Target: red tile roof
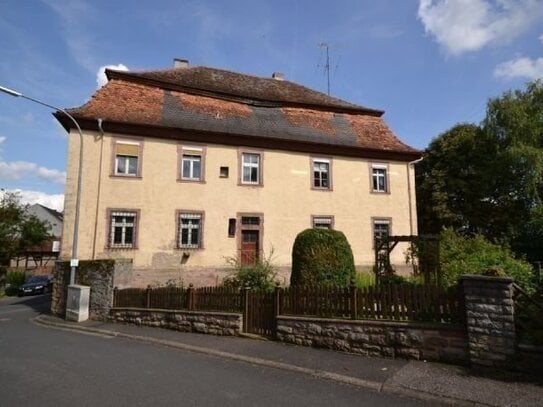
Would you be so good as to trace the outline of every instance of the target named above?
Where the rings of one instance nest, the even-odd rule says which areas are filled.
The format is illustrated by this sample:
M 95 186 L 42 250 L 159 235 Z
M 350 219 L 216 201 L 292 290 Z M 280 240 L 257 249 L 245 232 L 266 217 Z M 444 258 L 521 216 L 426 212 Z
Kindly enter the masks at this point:
M 205 134 L 222 134 L 227 139 L 234 140 L 230 137 L 243 136 L 245 144 L 249 140 L 272 139 L 281 143 L 305 143 L 328 146 L 404 154 L 406 160 L 420 157 L 420 152 L 400 142 L 381 117 L 382 112 L 353 105 L 289 82 L 254 77 L 207 68 L 193 68 L 192 74 L 190 68 L 178 68 L 169 70 L 134 73 L 123 73 L 108 71 L 110 81 L 93 95 L 85 105 L 69 111 L 77 118 L 92 120 L 100 118 L 106 123 L 111 122 L 129 124 L 133 126 L 153 126 L 168 129 L 182 129 Z M 251 100 L 251 86 L 257 86 L 253 93 L 257 96 Z M 61 114 L 55 116 L 68 127 Z M 213 81 L 213 72 L 217 75 Z M 189 82 L 190 77 L 196 82 Z

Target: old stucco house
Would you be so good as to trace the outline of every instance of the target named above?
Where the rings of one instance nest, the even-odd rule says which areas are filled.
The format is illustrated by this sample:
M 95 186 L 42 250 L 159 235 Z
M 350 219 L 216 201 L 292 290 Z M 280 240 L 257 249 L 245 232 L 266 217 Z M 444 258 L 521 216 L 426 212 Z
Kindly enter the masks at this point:
M 373 239 L 376 234 L 389 233 L 399 235 L 416 234 L 416 211 L 413 167 L 410 162 L 420 158 L 420 152 L 402 143 L 382 119 L 383 111 L 355 105 L 286 80 L 279 74 L 264 78 L 200 66 L 191 66 L 185 60 L 176 60 L 173 69 L 136 72 L 105 71 L 109 80 L 83 107 L 70 110 L 83 129 L 84 141 L 82 196 L 79 243 L 79 259 L 132 258 L 134 267 L 134 286 L 181 277 L 185 283 L 212 284 L 222 279 L 226 256 L 238 256 L 244 262 L 250 262 L 274 248 L 275 262 L 288 278 L 292 244 L 297 234 L 308 227 L 328 227 L 343 231 L 351 244 L 357 265 L 373 265 Z M 71 250 L 80 138 L 72 134 L 69 144 L 62 258 L 69 259 Z M 72 123 L 59 113 L 55 116 L 71 134 L 75 132 Z M 403 263 L 403 250 L 395 250 L 392 261 Z

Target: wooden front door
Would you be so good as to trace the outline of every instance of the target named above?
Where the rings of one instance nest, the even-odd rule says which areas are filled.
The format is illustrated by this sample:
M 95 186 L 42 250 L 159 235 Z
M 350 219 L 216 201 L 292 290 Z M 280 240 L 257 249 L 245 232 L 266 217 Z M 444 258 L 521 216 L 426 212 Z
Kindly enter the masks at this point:
M 241 265 L 247 265 L 254 264 L 258 260 L 259 250 L 259 242 L 260 236 L 259 230 L 241 230 Z

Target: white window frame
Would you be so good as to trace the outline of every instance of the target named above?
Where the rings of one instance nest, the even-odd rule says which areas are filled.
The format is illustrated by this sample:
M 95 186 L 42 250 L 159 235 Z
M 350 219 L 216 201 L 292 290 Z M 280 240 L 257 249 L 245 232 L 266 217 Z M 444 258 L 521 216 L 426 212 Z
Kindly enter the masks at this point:
M 322 158 L 312 158 L 312 187 L 315 189 L 322 189 L 326 190 L 331 189 L 331 160 Z M 315 164 L 327 164 L 327 171 L 316 170 L 315 168 Z M 323 187 L 322 182 L 322 176 L 323 172 L 327 174 L 327 179 L 328 185 Z M 317 178 L 315 176 L 315 172 L 319 172 L 319 181 L 320 185 L 315 185 Z
M 178 248 L 183 249 L 198 249 L 202 248 L 203 224 L 203 213 L 198 212 L 178 211 Z M 188 224 L 183 224 L 182 219 L 198 219 L 198 225 Z M 184 244 L 182 242 L 182 234 L 184 229 L 188 230 L 187 234 L 188 242 Z M 198 229 L 197 241 L 195 243 L 194 240 L 192 230 Z
M 389 173 L 387 164 L 372 164 L 371 168 L 372 172 L 371 182 L 372 182 L 371 188 L 373 192 L 381 193 L 385 193 L 389 192 L 388 179 Z M 383 187 L 381 187 L 379 182 L 382 178 L 383 182 Z
M 138 175 L 138 156 L 116 155 L 115 164 L 115 175 L 129 176 L 133 176 L 134 177 Z M 130 158 L 132 158 L 136 160 L 135 172 L 133 173 L 130 172 L 130 167 L 129 162 Z M 125 167 L 125 172 L 123 172 L 119 171 L 119 162 L 121 159 L 125 161 L 124 163 Z
M 121 141 L 117 140 L 115 143 L 115 149 L 118 144 L 123 145 L 132 145 L 138 147 L 138 155 L 128 155 L 118 154 L 114 150 L 115 156 L 115 162 L 114 175 L 120 176 L 135 177 L 139 177 L 140 163 L 141 147 L 141 143 L 137 142 L 125 141 Z M 136 162 L 135 173 L 132 173 L 128 170 L 130 169 L 129 162 L 130 158 L 135 158 Z M 119 163 L 121 159 L 125 161 L 125 172 L 118 171 Z
M 333 230 L 334 228 L 334 218 L 333 216 L 321 215 L 312 216 L 312 228 L 321 229 L 326 229 Z M 325 225 L 329 227 L 327 227 L 317 226 L 319 225 Z
M 241 183 L 247 185 L 261 185 L 261 162 L 262 158 L 261 153 L 255 152 L 241 152 Z M 244 176 L 245 174 L 244 168 L 249 168 L 251 169 L 256 168 L 257 174 L 256 181 L 246 180 Z M 249 156 L 257 156 L 257 163 L 245 162 L 245 157 Z
M 137 218 L 138 214 L 134 211 L 122 210 L 111 210 L 109 216 L 110 222 L 109 248 L 123 248 L 130 249 L 135 248 L 137 236 L 136 237 L 137 229 Z M 115 243 L 115 230 L 117 227 L 121 227 L 121 243 Z M 132 243 L 126 243 L 126 232 L 128 227 L 132 227 Z M 125 217 L 120 223 L 115 222 L 115 217 L 120 217 Z M 131 217 L 133 218 L 133 222 L 129 222 L 125 219 Z
M 203 148 L 199 147 L 194 147 L 184 146 L 181 150 L 181 179 L 185 181 L 202 181 L 204 177 L 204 153 Z M 200 177 L 194 177 L 194 163 L 198 161 L 200 164 Z M 189 173 L 188 175 L 184 173 L 185 165 L 185 161 L 189 161 Z M 198 157 L 198 160 L 195 158 Z

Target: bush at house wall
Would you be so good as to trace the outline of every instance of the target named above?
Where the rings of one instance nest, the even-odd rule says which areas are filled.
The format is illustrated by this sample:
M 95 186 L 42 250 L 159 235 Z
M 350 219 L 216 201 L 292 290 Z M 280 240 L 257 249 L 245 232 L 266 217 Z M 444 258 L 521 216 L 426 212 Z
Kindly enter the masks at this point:
M 354 260 L 352 250 L 344 234 L 339 231 L 323 229 L 307 229 L 300 233 L 296 238 L 293 246 L 292 257 L 292 262 L 291 285 L 306 285 L 330 284 L 344 286 L 349 285 L 351 280 L 355 275 L 355 271 Z

